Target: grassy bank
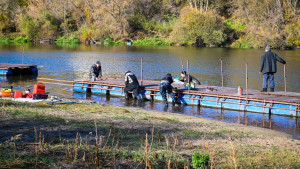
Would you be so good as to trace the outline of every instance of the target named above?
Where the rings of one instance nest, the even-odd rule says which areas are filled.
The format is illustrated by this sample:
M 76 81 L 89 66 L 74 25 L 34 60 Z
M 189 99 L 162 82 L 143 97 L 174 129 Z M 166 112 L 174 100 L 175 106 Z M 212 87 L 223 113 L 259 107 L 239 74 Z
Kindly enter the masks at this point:
M 17 37 L 13 39 L 9 38 L 0 37 L 0 44 L 3 43 L 5 44 L 10 43 L 28 43 L 32 41 L 24 37 Z
M 107 167 L 128 168 L 152 168 L 200 168 L 204 166 L 215 168 L 300 168 L 300 140 L 293 140 L 290 135 L 266 129 L 251 127 L 235 124 L 231 124 L 215 121 L 165 112 L 149 111 L 136 108 L 121 108 L 98 104 L 81 103 L 77 104 L 51 106 L 44 103 L 18 103 L 0 100 L 1 109 L 0 132 L 0 168 L 87 168 Z

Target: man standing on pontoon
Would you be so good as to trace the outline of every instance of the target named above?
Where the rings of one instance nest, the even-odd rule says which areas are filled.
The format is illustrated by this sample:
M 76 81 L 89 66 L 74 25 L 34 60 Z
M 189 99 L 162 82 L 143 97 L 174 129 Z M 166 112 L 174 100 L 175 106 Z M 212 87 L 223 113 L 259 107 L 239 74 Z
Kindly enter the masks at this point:
M 260 73 L 264 74 L 263 75 L 263 90 L 260 91 L 263 92 L 267 92 L 268 84 L 269 81 L 270 92 L 274 92 L 275 84 L 274 79 L 274 75 L 277 71 L 277 61 L 283 64 L 286 64 L 286 61 L 281 58 L 275 53 L 271 52 L 271 48 L 268 44 L 265 49 L 265 53 L 261 56 L 260 69 Z

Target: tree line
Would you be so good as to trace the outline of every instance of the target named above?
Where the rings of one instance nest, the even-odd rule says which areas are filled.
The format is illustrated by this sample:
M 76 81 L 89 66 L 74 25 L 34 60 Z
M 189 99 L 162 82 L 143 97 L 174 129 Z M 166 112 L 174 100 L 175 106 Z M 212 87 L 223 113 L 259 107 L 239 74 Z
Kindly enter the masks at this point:
M 257 48 L 262 47 L 268 44 L 275 48 L 290 48 L 300 46 L 300 25 L 299 8 L 300 4 L 298 0 L 187 0 L 0 0 L 0 37 L 3 39 L 11 39 L 23 41 L 38 41 L 42 39 L 54 39 L 58 42 L 96 42 L 103 43 L 122 44 L 127 41 L 130 41 L 137 45 L 182 45 L 205 46 L 221 46 L 243 48 Z

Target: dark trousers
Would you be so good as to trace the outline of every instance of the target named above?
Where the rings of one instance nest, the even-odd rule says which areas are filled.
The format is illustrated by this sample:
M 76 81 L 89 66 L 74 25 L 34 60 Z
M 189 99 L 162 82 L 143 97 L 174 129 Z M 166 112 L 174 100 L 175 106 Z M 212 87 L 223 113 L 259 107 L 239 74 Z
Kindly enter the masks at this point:
M 130 86 L 126 86 L 124 89 L 125 96 L 128 96 L 128 92 L 131 91 L 133 91 L 133 94 L 134 98 L 138 98 L 139 94 L 139 86 L 132 86 L 128 85 Z
M 268 82 L 269 84 L 270 89 L 271 88 L 275 88 L 274 75 L 274 73 L 266 73 L 264 74 L 263 75 L 263 88 L 268 88 Z
M 172 91 L 173 87 L 168 83 L 161 83 L 160 86 L 160 92 L 165 103 L 167 104 L 167 99 L 166 92 L 170 95 L 173 101 L 175 101 L 175 97 L 173 96 L 175 96 L 173 92 Z

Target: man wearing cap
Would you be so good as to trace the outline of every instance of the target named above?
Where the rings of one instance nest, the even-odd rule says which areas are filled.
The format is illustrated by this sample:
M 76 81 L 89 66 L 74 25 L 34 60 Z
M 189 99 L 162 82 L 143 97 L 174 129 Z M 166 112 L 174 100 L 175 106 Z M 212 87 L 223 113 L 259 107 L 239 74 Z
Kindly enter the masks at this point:
M 270 92 L 274 92 L 275 84 L 274 79 L 274 75 L 277 71 L 277 61 L 283 64 L 286 64 L 286 62 L 275 53 L 271 52 L 271 49 L 269 45 L 267 45 L 265 49 L 265 53 L 261 56 L 260 69 L 260 73 L 263 74 L 263 90 L 260 91 L 263 92 L 267 92 L 268 84 L 269 81 Z
M 94 63 L 91 67 L 90 72 L 90 79 L 93 81 L 100 80 L 102 78 L 102 74 L 101 63 L 100 61 L 97 61 L 95 65 Z
M 129 91 L 133 91 L 134 98 L 140 100 L 141 100 L 141 97 L 139 95 L 139 90 L 140 88 L 139 83 L 136 77 L 131 71 L 127 71 L 125 74 L 125 89 L 124 87 L 125 98 L 127 99 L 129 98 L 128 93 Z

